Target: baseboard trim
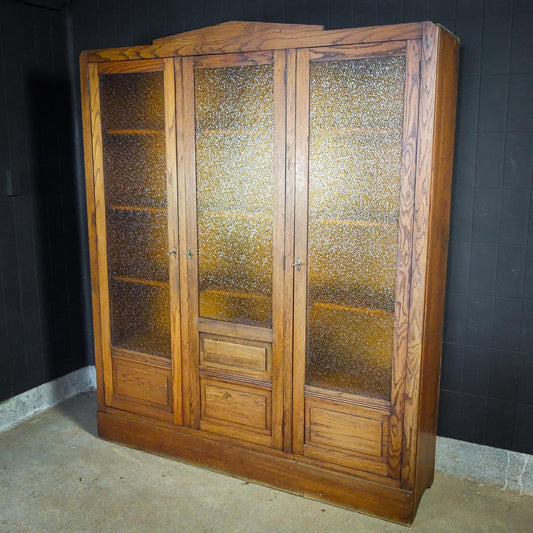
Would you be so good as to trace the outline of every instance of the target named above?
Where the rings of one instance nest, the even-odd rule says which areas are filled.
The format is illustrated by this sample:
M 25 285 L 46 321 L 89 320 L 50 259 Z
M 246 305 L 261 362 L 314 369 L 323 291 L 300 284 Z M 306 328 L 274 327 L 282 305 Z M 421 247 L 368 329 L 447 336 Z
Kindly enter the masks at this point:
M 10 429 L 36 414 L 81 393 L 96 390 L 96 382 L 95 367 L 91 365 L 80 369 L 27 391 L 0 403 L 0 433 Z

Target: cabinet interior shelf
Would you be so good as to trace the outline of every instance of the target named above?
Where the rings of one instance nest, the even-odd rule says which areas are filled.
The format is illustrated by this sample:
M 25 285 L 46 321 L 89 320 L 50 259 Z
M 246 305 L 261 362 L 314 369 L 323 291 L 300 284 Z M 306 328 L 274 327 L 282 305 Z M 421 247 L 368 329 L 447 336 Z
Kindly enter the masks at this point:
M 378 227 L 383 228 L 396 229 L 399 223 L 395 222 L 387 222 L 375 220 L 355 219 L 334 219 L 322 218 L 318 217 L 311 220 L 311 223 L 317 223 L 325 225 L 344 225 L 366 227 Z
M 120 211 L 135 211 L 142 212 L 159 213 L 163 214 L 167 212 L 166 208 L 159 208 L 144 206 L 116 205 L 114 204 L 109 206 L 110 209 Z
M 161 281 L 137 278 L 126 276 L 118 276 L 116 275 L 111 277 L 112 280 L 122 282 L 140 284 L 154 286 L 164 288 L 169 288 L 169 283 Z
M 320 309 L 344 311 L 361 314 L 378 315 L 389 315 L 393 314 L 393 311 L 388 311 L 383 309 L 344 305 L 325 302 L 313 302 L 312 307 L 320 308 Z M 200 293 L 240 298 L 253 299 L 257 300 L 270 301 L 272 297 L 263 295 L 246 292 L 231 291 L 220 289 L 205 289 L 200 291 Z
M 257 134 L 266 134 L 264 133 L 273 134 L 273 125 L 272 129 L 260 128 L 252 128 L 254 127 L 246 128 L 208 128 L 196 131 L 196 137 L 203 135 L 222 135 L 229 134 L 233 135 L 250 134 L 254 133 Z
M 374 134 L 387 134 L 394 133 L 394 130 L 389 128 L 371 127 L 355 127 L 351 128 L 335 127 L 319 127 L 310 129 L 310 135 L 313 136 L 313 133 L 328 134 L 351 134 L 355 133 Z
M 163 135 L 165 130 L 146 129 L 108 129 L 104 132 L 110 135 Z
M 221 289 L 210 289 L 206 289 L 200 290 L 200 293 L 215 295 L 227 296 L 232 297 L 252 299 L 266 300 L 270 301 L 272 297 L 263 295 L 245 292 L 229 291 Z
M 345 311 L 362 314 L 379 315 L 389 315 L 394 314 L 390 311 L 377 308 L 371 308 L 355 306 L 349 306 L 345 305 L 322 302 L 315 302 L 311 305 L 317 308 L 329 310 L 336 310 Z
M 198 215 L 201 215 L 211 217 L 231 218 L 252 219 L 268 220 L 272 220 L 273 217 L 270 215 L 266 215 L 259 213 L 243 213 L 227 211 L 203 211 L 199 210 Z

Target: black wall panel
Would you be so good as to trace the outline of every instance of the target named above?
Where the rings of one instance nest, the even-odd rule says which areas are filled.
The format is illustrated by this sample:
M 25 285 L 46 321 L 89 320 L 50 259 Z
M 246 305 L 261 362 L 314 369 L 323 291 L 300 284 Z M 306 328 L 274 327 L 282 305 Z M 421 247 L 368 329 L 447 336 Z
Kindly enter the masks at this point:
M 56 378 L 90 363 L 91 357 L 87 349 L 87 324 L 83 301 L 88 282 L 83 280 L 82 253 L 79 231 L 81 214 L 76 191 L 73 155 L 73 108 L 71 102 L 71 75 L 68 68 L 69 57 L 64 12 L 4 0 L 0 0 L 0 366 L 0 401 Z
M 445 317 L 439 435 L 533 453 L 533 193 L 533 3 L 529 0 L 473 0 L 466 2 L 443 0 L 274 0 L 73 0 L 71 9 L 75 55 L 86 49 L 149 43 L 154 38 L 231 20 L 323 24 L 327 29 L 426 20 L 438 21 L 461 38 L 459 90 L 449 263 Z M 26 375 L 35 374 L 34 382 L 39 381 L 39 372 L 31 369 L 34 356 L 38 361 L 43 338 L 52 339 L 54 348 L 73 351 L 74 339 L 83 331 L 82 314 L 75 312 L 81 275 L 73 275 L 78 236 L 71 233 L 59 243 L 55 237 L 69 231 L 69 179 L 69 141 L 56 132 L 57 142 L 43 137 L 56 111 L 40 117 L 28 88 L 22 97 L 10 96 L 7 118 L 0 115 L 0 165 L 8 156 L 15 161 L 33 161 L 50 168 L 59 164 L 64 190 L 62 199 L 38 204 L 0 197 L 0 231 L 2 249 L 16 250 L 16 255 L 0 256 L 3 293 L 0 320 L 3 344 L 0 351 L 15 380 L 29 384 Z M 22 87 L 20 62 L 33 62 L 31 44 L 25 52 L 16 46 L 14 55 L 6 53 L 9 40 L 23 38 L 12 28 L 2 27 L 4 78 L 9 78 L 12 88 L 0 86 L 0 104 L 15 86 Z M 52 258 L 52 250 L 64 259 L 34 270 L 36 279 L 29 281 L 31 256 Z M 35 327 L 35 312 L 27 302 L 37 301 L 42 286 L 51 288 L 38 309 L 41 322 Z M 39 150 L 38 138 L 43 149 L 50 142 L 65 143 L 61 158 L 47 149 Z M 27 117 L 32 152 L 27 155 L 26 133 L 20 129 L 19 116 Z M 39 78 L 52 94 L 54 76 L 61 90 L 62 74 Z M 31 235 L 35 244 L 27 247 L 17 235 L 22 231 Z M 69 259 L 68 284 L 60 282 Z M 65 319 L 76 332 L 65 336 Z M 18 285 L 6 281 L 9 272 L 14 272 Z M 82 358 L 69 359 L 71 365 L 79 364 Z M 12 363 L 23 356 L 25 364 Z M 47 40 L 43 34 L 33 38 Z

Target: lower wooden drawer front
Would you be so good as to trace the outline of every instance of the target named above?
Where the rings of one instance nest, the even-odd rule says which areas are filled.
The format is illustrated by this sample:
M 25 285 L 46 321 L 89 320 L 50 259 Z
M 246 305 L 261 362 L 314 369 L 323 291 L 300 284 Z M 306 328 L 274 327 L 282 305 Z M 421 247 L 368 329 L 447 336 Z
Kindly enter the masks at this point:
M 357 405 L 335 403 L 329 400 L 318 398 L 305 398 L 305 439 L 304 454 L 309 457 L 341 465 L 347 467 L 359 469 L 387 476 L 388 413 Z
M 269 445 L 271 441 L 272 411 L 272 393 L 270 388 L 209 377 L 201 377 L 201 429 L 214 432 L 243 440 Z
M 172 411 L 171 370 L 160 366 L 120 357 L 113 357 L 113 396 L 112 403 L 113 407 L 160 418 L 169 419 Z

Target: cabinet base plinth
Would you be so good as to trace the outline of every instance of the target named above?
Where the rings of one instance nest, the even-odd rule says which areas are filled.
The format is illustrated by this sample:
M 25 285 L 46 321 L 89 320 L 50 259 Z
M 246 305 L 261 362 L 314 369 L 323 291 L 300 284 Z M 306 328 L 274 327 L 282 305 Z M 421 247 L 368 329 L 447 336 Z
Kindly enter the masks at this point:
M 384 485 L 303 462 L 299 460 L 299 456 L 272 450 L 263 451 L 240 446 L 212 435 L 204 436 L 201 432 L 132 414 L 113 411 L 98 412 L 98 432 L 102 438 L 139 449 L 181 460 L 185 462 L 302 496 L 365 513 L 408 526 L 413 520 L 415 511 L 414 496 L 411 491 Z

